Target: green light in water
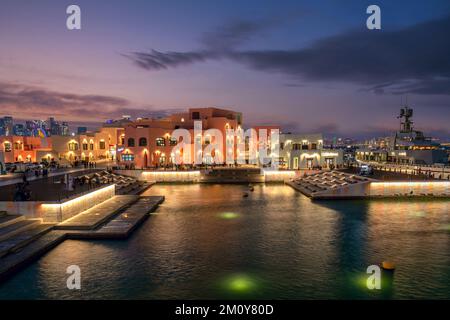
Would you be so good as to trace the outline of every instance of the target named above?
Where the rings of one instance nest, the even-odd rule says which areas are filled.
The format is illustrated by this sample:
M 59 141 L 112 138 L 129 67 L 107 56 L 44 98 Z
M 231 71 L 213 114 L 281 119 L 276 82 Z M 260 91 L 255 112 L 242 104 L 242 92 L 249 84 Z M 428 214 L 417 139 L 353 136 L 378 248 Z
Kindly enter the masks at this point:
M 381 276 L 381 284 L 380 282 L 381 289 L 370 289 L 368 285 L 368 280 L 371 274 L 359 273 L 361 274 L 356 274 L 351 277 L 352 286 L 356 289 L 367 294 L 388 294 L 392 291 L 393 287 L 393 274 L 391 273 L 382 271 Z
M 223 219 L 234 219 L 239 217 L 239 214 L 231 212 L 225 212 L 218 215 Z
M 235 274 L 225 279 L 224 284 L 226 289 L 231 292 L 236 293 L 242 294 L 249 293 L 253 292 L 258 286 L 256 279 L 251 277 L 251 276 L 244 274 Z
M 450 231 L 450 224 L 445 224 L 440 227 L 441 230 Z
M 424 217 L 426 216 L 426 212 L 422 211 L 414 211 L 410 213 L 411 216 L 418 217 Z

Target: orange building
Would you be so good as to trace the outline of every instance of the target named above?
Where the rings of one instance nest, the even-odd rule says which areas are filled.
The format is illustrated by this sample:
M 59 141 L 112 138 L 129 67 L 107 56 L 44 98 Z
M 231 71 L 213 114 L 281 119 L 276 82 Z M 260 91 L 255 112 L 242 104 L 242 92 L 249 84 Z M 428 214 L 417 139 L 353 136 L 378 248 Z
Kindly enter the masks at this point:
M 0 139 L 0 149 L 4 154 L 4 159 L 5 163 L 22 162 L 34 162 L 41 161 L 42 157 L 48 160 L 51 160 L 52 143 L 51 138 L 46 138 L 22 136 L 2 136 Z
M 90 161 L 95 161 L 107 159 L 112 160 L 116 160 L 117 149 L 124 143 L 124 129 L 119 127 L 102 127 L 99 131 L 80 135 L 68 136 L 54 136 L 42 138 L 38 137 L 20 136 L 0 136 L 0 151 L 4 152 L 4 163 L 25 162 L 37 162 L 54 160 L 59 162 Z
M 187 148 L 191 148 L 191 153 L 192 157 L 187 164 L 192 164 L 195 156 L 193 152 L 195 143 L 201 144 L 203 150 L 203 147 L 216 142 L 209 135 L 207 129 L 217 129 L 222 133 L 223 141 L 222 150 L 213 150 L 212 154 L 206 153 L 201 155 L 203 162 L 210 163 L 212 158 L 218 153 L 226 154 L 226 130 L 231 129 L 238 130 L 242 124 L 242 113 L 216 108 L 191 108 L 185 113 L 180 113 L 171 115 L 163 119 L 140 119 L 125 126 L 125 145 L 120 150 L 119 160 L 121 164 L 133 166 L 137 168 L 142 168 L 163 166 L 170 165 L 175 163 L 175 155 L 172 149 L 180 142 L 172 137 L 173 131 L 177 129 L 184 129 L 188 130 L 192 138 Z M 201 123 L 201 135 L 194 129 L 194 122 Z M 194 134 L 200 135 L 194 138 Z

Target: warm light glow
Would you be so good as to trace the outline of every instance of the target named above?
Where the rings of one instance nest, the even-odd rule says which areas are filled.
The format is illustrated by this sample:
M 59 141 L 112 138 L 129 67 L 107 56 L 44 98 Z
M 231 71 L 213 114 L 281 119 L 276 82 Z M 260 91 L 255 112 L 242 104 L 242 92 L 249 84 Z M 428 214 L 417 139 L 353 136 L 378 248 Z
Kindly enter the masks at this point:
M 338 155 L 338 153 L 328 152 L 322 152 L 322 156 L 326 156 L 324 157 L 328 156 L 337 157 Z
M 274 170 L 263 170 L 263 174 L 266 175 L 282 175 L 291 176 L 295 176 L 295 171 L 287 170 L 280 171 Z
M 103 188 L 94 191 L 83 195 L 81 196 L 62 203 L 43 204 L 41 205 L 45 208 L 59 208 L 57 207 L 63 208 L 63 207 L 72 205 L 80 202 L 84 200 L 88 200 L 89 198 L 93 198 L 101 193 L 115 191 L 115 184 L 111 185 L 109 185 Z
M 370 186 L 379 187 L 397 187 L 402 186 L 407 187 L 411 187 L 424 186 L 422 187 L 431 186 L 445 186 L 450 187 L 450 181 L 419 181 L 415 182 L 407 181 L 400 181 L 398 182 L 371 182 Z
M 184 175 L 192 174 L 199 175 L 200 173 L 200 171 L 146 171 L 141 174 L 148 175 L 173 175 L 177 174 Z

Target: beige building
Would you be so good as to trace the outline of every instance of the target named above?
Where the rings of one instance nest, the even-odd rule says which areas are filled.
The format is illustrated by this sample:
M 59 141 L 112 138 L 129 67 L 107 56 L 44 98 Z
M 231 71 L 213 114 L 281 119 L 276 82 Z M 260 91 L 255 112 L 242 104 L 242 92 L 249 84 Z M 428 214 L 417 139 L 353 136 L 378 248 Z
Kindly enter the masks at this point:
M 95 161 L 108 159 L 111 160 L 116 160 L 117 149 L 123 144 L 124 138 L 124 128 L 108 127 L 102 127 L 98 132 L 86 133 L 86 134 L 70 136 L 52 136 L 52 156 L 58 159 L 62 160 L 64 159 L 70 162 L 75 161 Z

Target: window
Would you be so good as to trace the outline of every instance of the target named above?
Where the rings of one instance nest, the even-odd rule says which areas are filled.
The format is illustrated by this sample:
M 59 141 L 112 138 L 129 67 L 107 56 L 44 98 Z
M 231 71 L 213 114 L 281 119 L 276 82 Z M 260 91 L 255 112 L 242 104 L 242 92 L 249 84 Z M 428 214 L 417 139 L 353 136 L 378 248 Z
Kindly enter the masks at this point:
M 90 150 L 94 150 L 94 144 L 92 143 L 90 143 Z
M 294 170 L 298 170 L 299 168 L 299 159 L 298 157 L 294 157 L 293 160 L 293 168 Z
M 120 140 L 121 143 L 119 144 L 124 145 L 125 143 L 125 137 L 122 136 Z
M 292 146 L 292 150 L 300 150 L 301 149 L 301 145 L 297 143 L 293 143 Z
M 16 150 L 20 150 L 22 149 L 22 145 L 21 142 L 15 142 L 14 145 L 14 149 Z
M 200 119 L 200 112 L 192 112 L 192 118 L 193 120 L 197 120 Z
M 122 157 L 122 161 L 129 162 L 133 162 L 134 160 L 134 155 L 132 154 L 123 154 Z
M 165 146 L 165 139 L 160 137 L 161 138 L 156 138 L 156 145 L 159 146 Z
M 106 149 L 106 145 L 104 140 L 101 140 L 99 143 L 99 149 L 103 150 Z
M 129 138 L 128 141 L 128 147 L 135 147 L 135 142 L 134 138 Z
M 177 140 L 176 138 L 172 138 L 172 136 L 169 140 L 169 145 L 172 146 L 176 146 L 177 144 Z
M 317 150 L 317 144 L 316 143 L 312 143 L 311 145 L 311 149 L 315 150 L 316 148 Z
M 143 147 L 147 146 L 147 139 L 145 137 L 141 137 L 139 140 L 139 146 Z
M 74 151 L 78 150 L 78 143 L 76 142 L 69 142 L 68 146 L 70 151 Z
M 302 144 L 302 145 L 301 149 L 304 150 L 308 150 L 308 144 Z
M 82 148 L 84 151 L 88 150 L 88 144 L 87 143 L 83 143 Z
M 9 142 L 5 142 L 4 145 L 5 152 L 9 152 L 13 151 L 11 149 L 11 143 Z

